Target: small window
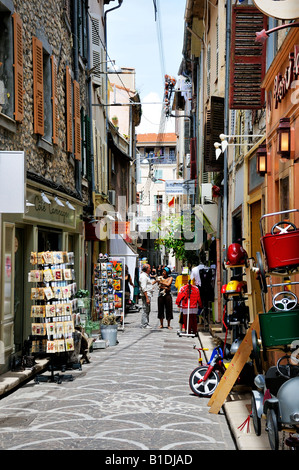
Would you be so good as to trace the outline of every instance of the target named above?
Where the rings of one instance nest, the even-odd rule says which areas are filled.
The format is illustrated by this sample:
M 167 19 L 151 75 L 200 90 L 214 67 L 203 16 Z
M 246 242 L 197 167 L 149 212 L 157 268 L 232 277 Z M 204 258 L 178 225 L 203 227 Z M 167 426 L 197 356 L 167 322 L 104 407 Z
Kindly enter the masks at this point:
M 162 211 L 163 201 L 163 196 L 161 195 L 155 195 L 155 204 L 156 212 L 158 212 L 158 213 Z
M 0 2 L 1 9 L 0 22 L 0 60 L 1 64 L 0 69 L 0 112 L 5 115 L 19 122 L 23 120 L 24 113 L 23 96 L 23 58 L 22 21 L 17 13 L 12 14 L 9 10 L 5 9 Z

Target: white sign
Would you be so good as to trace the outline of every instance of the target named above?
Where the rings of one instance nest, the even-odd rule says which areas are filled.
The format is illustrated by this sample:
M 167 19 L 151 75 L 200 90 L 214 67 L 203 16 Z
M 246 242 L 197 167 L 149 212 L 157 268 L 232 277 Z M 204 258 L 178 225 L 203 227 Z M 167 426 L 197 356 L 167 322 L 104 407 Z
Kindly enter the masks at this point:
M 171 180 L 165 182 L 165 193 L 168 194 L 174 195 L 189 194 L 194 194 L 195 185 L 195 181 L 191 180 L 192 181 L 178 180 Z
M 0 151 L 0 213 L 24 213 L 25 205 L 25 160 L 23 151 Z
M 136 222 L 138 226 L 138 231 L 140 232 L 144 232 L 148 231 L 148 230 L 152 224 L 152 217 L 150 216 L 140 216 L 136 218 Z
M 299 17 L 299 4 L 298 0 L 253 0 L 256 7 L 263 13 L 267 16 L 277 18 L 277 19 L 288 20 L 295 19 Z

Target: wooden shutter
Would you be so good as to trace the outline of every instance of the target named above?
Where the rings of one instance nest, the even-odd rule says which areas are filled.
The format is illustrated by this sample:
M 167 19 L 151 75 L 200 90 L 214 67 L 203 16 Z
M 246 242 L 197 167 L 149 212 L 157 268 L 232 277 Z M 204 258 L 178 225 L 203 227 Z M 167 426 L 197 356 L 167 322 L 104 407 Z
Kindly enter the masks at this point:
M 224 132 L 224 98 L 216 96 L 211 96 L 211 108 L 207 111 L 206 115 L 205 136 L 205 142 L 204 171 L 207 172 L 217 172 L 223 170 L 224 155 L 222 153 L 217 160 L 215 150 L 214 143 L 221 141 L 219 135 Z
M 13 65 L 14 69 L 14 109 L 14 116 L 16 121 L 21 122 L 24 117 L 23 90 L 23 50 L 22 27 L 22 22 L 18 14 L 14 13 L 12 16 L 13 20 L 13 27 L 14 49 L 14 61 Z
M 91 149 L 91 124 L 90 119 L 88 115 L 85 115 L 84 119 L 85 135 L 86 158 L 86 175 L 89 182 L 91 182 L 92 178 L 92 170 Z
M 70 70 L 68 66 L 66 66 L 66 129 L 67 151 L 71 153 L 73 152 L 73 132 L 72 111 L 72 83 Z
M 57 104 L 58 100 L 57 95 L 57 64 L 54 56 L 52 54 L 51 59 L 51 63 L 52 85 L 52 119 L 53 125 L 52 123 L 53 131 L 52 136 L 53 144 L 57 144 L 58 142 L 58 113 Z
M 267 17 L 262 14 L 261 11 L 254 7 L 233 6 L 232 13 L 232 35 L 230 65 L 230 88 L 229 105 L 230 109 L 259 109 L 263 107 L 265 98 L 265 94 L 263 89 L 261 89 L 261 84 L 265 74 L 266 64 L 266 42 L 262 44 L 255 41 L 257 32 L 267 28 Z
M 81 124 L 80 103 L 80 87 L 78 82 L 74 80 L 73 84 L 74 86 L 74 147 L 75 145 L 74 153 L 75 157 L 77 160 L 81 160 Z
M 37 134 L 44 135 L 44 101 L 43 78 L 43 49 L 41 41 L 34 37 L 33 38 L 33 87 L 34 109 L 34 132 Z
M 193 180 L 197 178 L 197 174 L 196 155 L 197 155 L 196 148 L 196 138 L 191 138 L 190 141 L 190 179 L 192 179 Z

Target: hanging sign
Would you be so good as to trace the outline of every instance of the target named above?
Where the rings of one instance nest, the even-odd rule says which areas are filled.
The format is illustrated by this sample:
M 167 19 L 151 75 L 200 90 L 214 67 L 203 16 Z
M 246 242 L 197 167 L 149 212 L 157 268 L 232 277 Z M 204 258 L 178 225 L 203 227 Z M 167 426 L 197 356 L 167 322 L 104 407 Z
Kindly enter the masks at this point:
M 285 70 L 283 75 L 280 73 L 275 77 L 274 82 L 273 93 L 274 95 L 275 109 L 277 109 L 279 103 L 283 100 L 287 93 L 290 88 L 294 88 L 294 85 L 296 85 L 296 81 L 294 84 L 293 82 L 298 80 L 299 76 L 299 46 L 294 46 L 294 52 L 289 52 L 289 63 Z
M 298 0 L 253 0 L 256 7 L 263 13 L 267 16 L 272 17 L 279 19 L 286 20 L 290 20 L 295 19 L 299 17 L 299 4 Z

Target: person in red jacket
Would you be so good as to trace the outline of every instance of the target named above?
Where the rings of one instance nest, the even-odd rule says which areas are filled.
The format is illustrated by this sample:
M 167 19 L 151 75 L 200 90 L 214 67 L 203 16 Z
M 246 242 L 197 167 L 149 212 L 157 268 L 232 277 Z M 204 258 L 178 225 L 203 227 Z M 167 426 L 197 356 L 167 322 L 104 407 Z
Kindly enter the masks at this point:
M 198 287 L 191 285 L 190 280 L 189 283 L 181 288 L 179 292 L 176 300 L 176 304 L 180 307 L 182 313 L 180 322 L 182 323 L 182 332 L 185 332 L 187 327 L 188 321 L 187 315 L 189 314 L 189 328 L 187 333 L 191 333 L 197 334 L 197 320 L 198 308 L 202 308 L 202 303 Z

